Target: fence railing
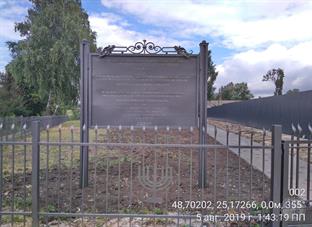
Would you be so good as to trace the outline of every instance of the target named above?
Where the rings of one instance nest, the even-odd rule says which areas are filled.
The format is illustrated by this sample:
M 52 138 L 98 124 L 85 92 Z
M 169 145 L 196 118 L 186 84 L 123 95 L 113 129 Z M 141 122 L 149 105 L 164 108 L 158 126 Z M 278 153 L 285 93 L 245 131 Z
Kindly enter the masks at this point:
M 42 128 L 46 128 L 48 124 L 51 128 L 62 123 L 68 120 L 68 117 L 65 115 L 52 115 L 50 116 L 38 116 L 22 117 L 24 116 L 16 117 L 0 117 L 0 136 L 3 136 L 8 135 L 13 133 L 18 134 L 16 133 L 21 133 L 26 131 L 26 133 L 30 133 L 31 129 L 31 123 L 34 121 L 39 121 L 40 123 L 40 127 Z
M 282 146 L 283 150 L 282 161 L 283 170 L 281 184 L 282 189 L 281 193 L 282 197 L 281 201 L 283 202 L 284 206 L 288 205 L 290 206 L 285 207 L 282 213 L 289 220 L 283 220 L 283 226 L 293 226 L 290 224 L 297 224 L 299 220 L 302 224 L 304 223 L 312 225 L 312 202 L 311 198 L 312 194 L 311 185 L 312 184 L 311 177 L 311 164 L 312 166 L 311 157 L 311 145 L 312 141 L 310 137 L 308 140 L 292 139 L 284 142 Z
M 214 220 L 204 220 L 204 215 L 218 218 L 217 222 L 226 222 L 229 212 L 241 215 L 237 223 L 252 223 L 256 222 L 265 227 L 267 222 L 258 220 L 259 215 L 271 212 L 271 206 L 263 207 L 272 200 L 277 203 L 281 201 L 282 191 L 281 181 L 283 173 L 281 130 L 280 126 L 274 126 L 272 132 L 272 145 L 265 144 L 267 132 L 261 133 L 262 143 L 254 143 L 253 135 L 246 141 L 239 132 L 235 138 L 229 130 L 225 132 L 225 144 L 220 144 L 217 140 L 220 131 L 216 128 L 207 134 L 208 145 L 198 145 L 198 131 L 194 129 L 124 128 L 95 128 L 90 131 L 90 143 L 80 143 L 79 128 L 70 127 L 66 128 L 57 127 L 40 130 L 40 122 L 33 122 L 31 137 L 25 133 L 17 140 L 14 133 L 7 141 L 5 136 L 0 136 L 0 224 L 11 223 L 20 223 L 31 226 L 62 224 L 73 224 L 81 226 L 112 225 L 126 226 L 131 225 L 147 226 L 152 225 L 201 226 Z M 89 154 L 89 187 L 79 188 L 79 155 L 81 146 L 87 146 Z M 200 188 L 198 184 L 199 168 L 198 151 L 204 149 L 207 153 L 207 170 L 208 183 L 206 188 Z M 271 173 L 267 174 L 265 169 L 272 169 Z M 280 209 L 276 209 L 272 212 L 280 213 Z M 198 215 L 203 215 L 200 221 Z M 258 209 L 260 205 L 264 209 Z M 270 162 L 265 161 L 269 158 Z

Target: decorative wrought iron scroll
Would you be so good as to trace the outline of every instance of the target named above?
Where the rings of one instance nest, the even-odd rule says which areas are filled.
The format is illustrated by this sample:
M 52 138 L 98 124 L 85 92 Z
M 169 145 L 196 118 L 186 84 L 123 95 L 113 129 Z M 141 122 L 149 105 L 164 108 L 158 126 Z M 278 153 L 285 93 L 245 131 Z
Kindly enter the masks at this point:
M 103 48 L 98 48 L 98 52 L 100 55 L 100 57 L 104 57 L 109 55 L 112 54 L 175 54 L 183 56 L 187 58 L 192 54 L 192 51 L 188 52 L 187 53 L 186 49 L 180 46 L 167 47 L 163 47 L 156 45 L 152 42 L 148 42 L 145 40 L 141 41 L 143 42 L 136 42 L 134 45 L 130 46 L 120 46 L 110 45 Z

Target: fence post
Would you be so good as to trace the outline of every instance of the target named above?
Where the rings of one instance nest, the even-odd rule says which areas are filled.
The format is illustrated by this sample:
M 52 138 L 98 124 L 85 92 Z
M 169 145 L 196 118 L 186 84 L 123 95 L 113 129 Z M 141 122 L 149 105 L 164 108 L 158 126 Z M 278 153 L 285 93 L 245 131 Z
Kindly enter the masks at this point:
M 282 138 L 282 126 L 280 125 L 273 125 L 272 128 L 272 146 L 271 167 L 271 201 L 280 205 L 282 197 L 281 199 L 282 193 L 281 195 L 282 171 L 282 141 L 281 136 Z M 275 217 L 279 217 L 280 212 L 280 208 L 273 208 L 271 212 L 277 216 Z M 274 221 L 276 222 L 272 222 L 272 227 L 277 227 L 281 226 L 279 221 Z
M 80 129 L 81 127 L 80 134 L 80 142 L 85 143 L 89 143 L 89 118 L 90 114 L 89 101 L 89 64 L 90 44 L 87 40 L 83 40 L 80 46 L 80 72 L 81 76 L 80 81 Z M 81 188 L 88 187 L 88 163 L 89 161 L 88 146 L 80 146 L 80 184 Z
M 32 225 L 33 227 L 38 226 L 39 226 L 39 181 L 40 161 L 40 144 L 39 146 L 40 138 L 40 122 L 38 121 L 33 121 L 32 124 Z
M 200 43 L 200 77 L 199 86 L 200 84 L 199 93 L 199 141 L 200 145 L 207 145 L 207 87 L 208 69 L 207 71 L 208 63 L 208 44 L 205 40 Z M 199 177 L 198 182 L 201 189 L 207 187 L 207 155 L 208 151 L 207 148 L 200 147 L 199 152 Z
M 287 142 L 283 141 L 282 144 L 282 183 L 281 194 L 282 192 L 281 199 L 282 203 L 284 204 L 284 203 L 289 196 L 288 192 L 289 188 L 288 187 L 289 183 L 288 179 L 289 175 L 289 142 Z M 286 226 L 286 223 L 284 219 L 282 222 L 282 226 Z

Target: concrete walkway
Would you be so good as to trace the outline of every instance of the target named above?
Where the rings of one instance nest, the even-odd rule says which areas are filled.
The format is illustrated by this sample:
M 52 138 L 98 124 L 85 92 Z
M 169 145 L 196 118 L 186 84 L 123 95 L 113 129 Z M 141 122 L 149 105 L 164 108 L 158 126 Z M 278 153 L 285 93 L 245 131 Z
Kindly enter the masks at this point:
M 252 164 L 253 168 L 258 170 L 262 172 L 269 178 L 271 178 L 271 149 L 266 149 L 263 155 L 263 149 L 255 149 L 255 147 L 252 151 L 253 155 Z M 305 195 L 302 199 L 306 199 L 307 195 L 307 162 L 303 160 L 299 159 L 299 188 L 305 190 Z M 220 143 L 226 146 L 226 131 L 217 127 L 217 133 L 216 140 Z M 251 149 L 240 149 L 240 158 L 244 159 L 247 163 L 251 164 L 251 159 L 250 161 L 251 153 Z M 229 145 L 238 145 L 238 135 L 233 133 L 229 133 Z M 212 137 L 214 137 L 215 131 L 214 126 L 208 124 L 208 134 Z M 250 139 L 245 137 L 241 136 L 241 145 L 250 145 Z M 239 151 L 237 148 L 229 148 L 234 154 L 238 155 Z M 259 143 L 253 142 L 253 146 L 263 146 Z M 312 164 L 310 164 L 310 173 L 312 178 Z M 312 187 L 312 181 L 310 178 L 310 187 Z M 312 195 L 312 188 L 310 188 L 310 195 Z M 296 169 L 295 162 L 294 162 L 294 169 Z M 296 156 L 295 155 L 293 160 L 296 160 Z M 295 181 L 295 172 L 293 178 Z M 263 166 L 263 158 L 264 160 L 264 169 Z

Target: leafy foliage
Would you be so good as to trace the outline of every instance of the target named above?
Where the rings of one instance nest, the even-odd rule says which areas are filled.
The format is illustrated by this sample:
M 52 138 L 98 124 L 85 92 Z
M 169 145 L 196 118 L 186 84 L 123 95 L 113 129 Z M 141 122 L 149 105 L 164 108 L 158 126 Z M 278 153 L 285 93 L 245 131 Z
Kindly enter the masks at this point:
M 213 87 L 213 86 L 218 75 L 218 71 L 217 73 L 215 65 L 213 62 L 211 58 L 211 52 L 209 49 L 208 54 L 208 73 L 207 90 L 207 99 L 209 100 L 213 99 L 214 95 L 215 87 Z
M 286 94 L 292 94 L 300 92 L 300 90 L 298 89 L 291 89 L 287 91 Z
M 95 50 L 95 33 L 91 31 L 87 13 L 81 8 L 81 4 L 79 0 L 31 0 L 32 4 L 32 8 L 28 10 L 28 14 L 25 21 L 16 24 L 15 29 L 25 38 L 17 42 L 9 42 L 7 43 L 12 55 L 13 59 L 6 68 L 9 73 L 13 75 L 27 109 L 37 109 L 33 111 L 40 114 L 44 109 L 47 114 L 62 112 L 65 106 L 72 106 L 77 104 L 79 93 L 79 45 L 83 38 L 91 41 L 91 48 Z
M 275 90 L 274 95 L 282 95 L 283 86 L 284 82 L 284 71 L 280 68 L 276 69 L 273 69 L 268 71 L 267 74 L 263 75 L 263 81 L 273 81 L 275 85 Z
M 0 73 L 0 116 L 8 116 L 27 115 L 31 113 L 24 107 L 22 98 L 18 94 L 19 92 L 14 79 L 11 74 L 7 73 Z
M 218 99 L 227 100 L 246 100 L 250 99 L 254 97 L 252 93 L 250 91 L 248 87 L 247 83 L 241 82 L 243 83 L 239 83 L 233 84 L 235 83 L 231 82 L 230 83 L 224 86 L 221 86 L 219 93 L 218 93 L 216 98 Z

